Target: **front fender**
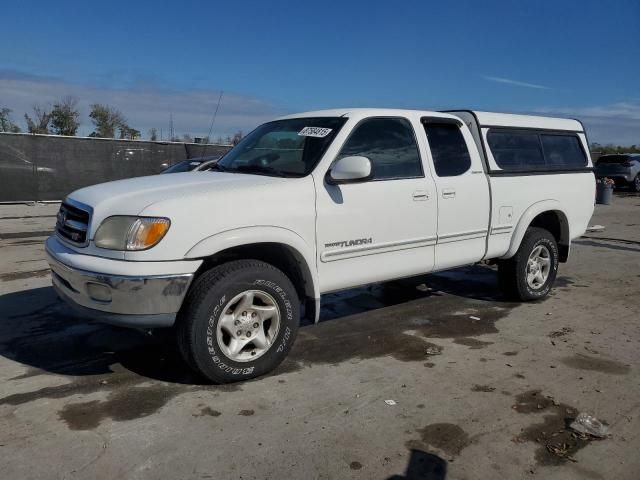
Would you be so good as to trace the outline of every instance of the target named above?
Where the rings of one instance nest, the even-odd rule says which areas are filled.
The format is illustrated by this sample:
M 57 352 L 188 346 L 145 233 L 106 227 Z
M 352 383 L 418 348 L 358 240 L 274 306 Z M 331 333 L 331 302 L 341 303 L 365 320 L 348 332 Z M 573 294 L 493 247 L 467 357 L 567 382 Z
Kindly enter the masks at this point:
M 261 243 L 275 243 L 284 245 L 290 249 L 300 263 L 308 286 L 313 286 L 307 294 L 315 299 L 320 299 L 319 285 L 317 274 L 315 250 L 300 236 L 293 231 L 285 228 L 273 226 L 253 226 L 233 229 L 217 233 L 200 241 L 188 250 L 184 256 L 185 259 L 205 258 L 227 249 L 240 246 Z
M 550 199 L 535 203 L 527 208 L 520 218 L 512 236 L 509 249 L 501 258 L 506 259 L 513 257 L 517 251 L 525 234 L 527 229 L 535 217 L 544 212 L 549 211 L 553 211 L 559 213 L 561 217 L 561 240 L 569 245 L 570 237 L 569 227 L 566 215 L 562 209 L 559 201 Z

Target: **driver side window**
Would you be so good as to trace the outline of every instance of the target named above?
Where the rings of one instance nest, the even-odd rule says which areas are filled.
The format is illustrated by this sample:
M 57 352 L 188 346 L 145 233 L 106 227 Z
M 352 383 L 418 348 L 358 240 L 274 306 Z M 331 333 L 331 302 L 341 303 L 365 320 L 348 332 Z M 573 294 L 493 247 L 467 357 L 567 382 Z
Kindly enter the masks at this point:
M 422 165 L 413 129 L 410 123 L 405 118 L 371 118 L 363 121 L 357 126 L 341 149 L 337 159 L 348 156 L 363 156 L 369 158 L 372 166 L 373 180 L 388 180 L 421 177 L 423 176 Z

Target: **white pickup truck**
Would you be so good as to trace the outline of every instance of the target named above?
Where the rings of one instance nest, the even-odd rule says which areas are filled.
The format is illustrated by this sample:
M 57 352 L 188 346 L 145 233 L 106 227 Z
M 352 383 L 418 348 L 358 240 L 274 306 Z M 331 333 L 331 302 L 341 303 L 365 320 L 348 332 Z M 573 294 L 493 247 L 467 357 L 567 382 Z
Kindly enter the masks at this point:
M 174 327 L 180 348 L 188 364 L 215 382 L 231 382 L 258 376 L 275 368 L 290 351 L 302 316 L 318 320 L 322 294 L 367 284 L 449 269 L 488 260 L 497 262 L 500 284 L 507 295 L 524 301 L 546 297 L 555 279 L 559 262 L 567 262 L 571 241 L 584 233 L 594 209 L 595 180 L 584 127 L 576 120 L 469 111 L 440 112 L 384 109 L 339 109 L 291 115 L 259 126 L 221 159 L 213 171 L 159 175 L 100 184 L 73 192 L 61 203 L 55 234 L 45 242 L 55 288 L 60 296 L 92 319 L 143 329 Z

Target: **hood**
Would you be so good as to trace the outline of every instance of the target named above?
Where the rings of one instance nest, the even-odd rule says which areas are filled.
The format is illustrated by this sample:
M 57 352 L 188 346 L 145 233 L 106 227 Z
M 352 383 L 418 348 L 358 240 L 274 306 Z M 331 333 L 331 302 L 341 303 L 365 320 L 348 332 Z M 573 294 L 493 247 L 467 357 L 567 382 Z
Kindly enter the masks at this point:
M 214 171 L 210 172 L 190 172 L 142 177 L 106 183 L 78 190 L 69 195 L 69 199 L 86 204 L 94 209 L 89 229 L 89 238 L 93 239 L 100 224 L 107 217 L 115 215 L 134 215 L 167 217 L 172 222 L 169 231 L 159 244 L 150 249 L 136 252 L 124 252 L 100 249 L 91 242 L 85 249 L 77 248 L 87 254 L 136 261 L 158 261 L 183 259 L 189 250 L 197 244 L 220 233 L 246 227 L 269 226 L 293 231 L 303 238 L 315 238 L 315 188 L 313 177 L 287 178 Z
M 116 215 L 138 215 L 146 208 L 160 201 L 173 200 L 212 193 L 217 191 L 242 189 L 282 182 L 283 178 L 255 175 L 218 172 L 186 172 L 167 175 L 157 175 L 140 177 L 104 183 L 80 189 L 70 194 L 68 198 L 93 207 L 93 227 L 107 216 Z

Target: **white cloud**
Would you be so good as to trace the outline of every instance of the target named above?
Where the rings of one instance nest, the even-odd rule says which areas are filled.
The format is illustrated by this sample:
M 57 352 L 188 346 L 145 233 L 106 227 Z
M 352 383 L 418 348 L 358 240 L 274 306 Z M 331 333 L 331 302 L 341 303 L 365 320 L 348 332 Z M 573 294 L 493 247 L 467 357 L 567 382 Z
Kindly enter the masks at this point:
M 551 88 L 542 85 L 525 82 L 515 80 L 501 77 L 490 76 L 482 75 L 482 79 L 483 78 L 488 81 L 521 87 L 537 89 L 549 90 Z
M 613 103 L 608 105 L 581 107 L 545 107 L 536 109 L 535 112 L 550 115 L 556 115 L 577 118 L 584 123 L 590 141 L 603 144 L 612 143 L 622 145 L 640 144 L 640 100 L 635 99 L 630 101 Z
M 132 127 L 138 129 L 145 137 L 150 128 L 163 129 L 165 139 L 168 134 L 170 113 L 173 115 L 174 130 L 177 135 L 188 133 L 196 136 L 207 135 L 220 92 L 215 90 L 199 90 L 177 91 L 151 85 L 146 87 L 138 85 L 130 88 L 111 88 L 80 84 L 56 78 L 37 76 L 8 71 L 0 71 L 0 107 L 7 107 L 13 109 L 13 120 L 24 127 L 24 112 L 31 113 L 33 104 L 49 104 L 66 95 L 72 95 L 78 98 L 81 117 L 81 125 L 79 135 L 87 135 L 93 131 L 93 127 L 88 116 L 90 111 L 90 103 L 104 103 L 119 109 L 125 116 Z M 222 100 L 213 131 L 213 137 L 222 136 L 241 130 L 246 132 L 263 122 L 285 113 L 285 109 L 264 100 L 247 95 L 225 92 Z

